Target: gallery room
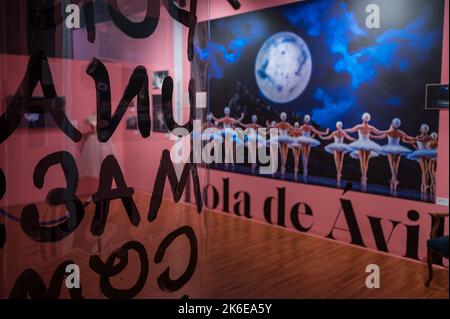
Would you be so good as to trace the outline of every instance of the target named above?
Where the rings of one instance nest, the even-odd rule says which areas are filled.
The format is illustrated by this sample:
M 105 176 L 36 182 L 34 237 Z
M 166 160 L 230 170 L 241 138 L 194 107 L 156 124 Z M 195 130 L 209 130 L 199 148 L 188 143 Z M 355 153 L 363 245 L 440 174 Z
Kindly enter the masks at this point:
M 177 313 L 213 316 L 215 308 L 195 308 L 187 300 L 238 300 L 239 309 L 221 309 L 233 313 L 247 313 L 262 318 L 277 311 L 275 299 L 448 299 L 449 213 L 449 92 L 449 0 L 177 0 L 1 0 L 0 13 L 0 299 L 160 299 L 185 300 Z M 252 299 L 262 299 L 259 304 L 243 302 Z

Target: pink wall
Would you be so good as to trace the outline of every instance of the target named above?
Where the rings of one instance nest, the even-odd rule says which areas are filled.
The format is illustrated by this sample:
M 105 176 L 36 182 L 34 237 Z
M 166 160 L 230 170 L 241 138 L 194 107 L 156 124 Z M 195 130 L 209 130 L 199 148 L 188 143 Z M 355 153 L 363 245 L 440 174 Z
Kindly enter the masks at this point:
M 440 134 L 439 144 L 438 163 L 437 182 L 437 196 L 445 198 L 449 198 L 449 110 L 440 111 L 439 136 Z M 445 5 L 445 18 L 443 38 L 444 39 L 443 44 L 442 71 L 441 80 L 442 83 L 449 83 L 449 1 L 446 0 Z

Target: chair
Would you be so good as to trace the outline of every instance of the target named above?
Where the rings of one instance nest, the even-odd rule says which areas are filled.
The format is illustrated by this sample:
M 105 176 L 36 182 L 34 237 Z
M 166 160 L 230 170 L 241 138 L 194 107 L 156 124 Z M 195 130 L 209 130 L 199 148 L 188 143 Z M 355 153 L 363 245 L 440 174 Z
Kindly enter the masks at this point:
M 439 229 L 441 220 L 445 217 L 449 217 L 449 213 L 433 213 L 432 216 L 432 227 L 430 235 L 430 238 L 427 242 L 427 257 L 429 277 L 425 284 L 426 287 L 429 287 L 433 278 L 433 258 L 437 255 L 449 259 L 449 236 L 443 236 L 437 237 L 437 233 Z

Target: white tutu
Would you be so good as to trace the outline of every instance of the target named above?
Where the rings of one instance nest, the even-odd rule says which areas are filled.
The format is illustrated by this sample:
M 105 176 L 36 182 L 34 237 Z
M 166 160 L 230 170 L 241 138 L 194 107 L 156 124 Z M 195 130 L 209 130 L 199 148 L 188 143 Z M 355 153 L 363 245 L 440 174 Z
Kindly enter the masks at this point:
M 421 158 L 431 159 L 432 158 L 437 158 L 437 150 L 435 149 L 419 149 L 407 155 L 407 158 L 411 160 L 418 160 Z
M 102 143 L 98 141 L 96 135 L 92 134 L 93 135 L 88 136 L 84 144 L 81 152 L 79 168 L 79 177 L 92 177 L 99 178 L 100 168 L 103 161 L 108 155 L 114 155 L 114 148 L 111 142 Z
M 279 135 L 274 137 L 271 136 L 267 142 L 266 144 L 271 145 L 281 145 L 279 144 L 291 145 L 297 142 L 296 141 L 294 138 L 286 135 Z
M 361 151 L 359 150 L 366 151 L 370 151 L 380 153 L 381 151 L 381 146 L 376 143 L 368 139 L 366 140 L 360 140 L 362 139 L 358 140 L 349 144 L 352 150 L 357 151 Z
M 271 139 L 267 140 L 267 146 L 277 146 L 277 147 L 279 146 L 278 139 L 276 138 L 269 138 Z
M 368 133 L 366 134 L 362 133 L 359 129 L 358 134 L 359 137 L 358 140 L 349 144 L 352 150 L 357 151 L 370 151 L 378 153 L 382 152 L 381 151 L 381 147 L 370 139 L 370 134 Z
M 337 143 L 335 142 L 325 146 L 325 151 L 332 154 L 336 151 L 339 152 L 347 153 L 352 151 L 352 149 L 349 145 L 342 143 Z
M 359 151 L 353 151 L 350 153 L 350 157 L 354 159 L 358 159 L 358 161 L 360 157 L 359 155 Z M 372 151 L 370 154 L 369 159 L 374 158 L 379 156 L 379 154 L 375 152 Z
M 278 143 L 283 144 L 287 144 L 289 145 L 296 142 L 295 139 L 288 135 L 279 135 L 278 138 Z
M 260 136 L 256 136 L 244 135 L 244 137 L 245 145 L 248 146 L 251 144 L 256 144 L 257 148 L 266 147 L 267 143 L 265 138 L 259 135 Z
M 401 156 L 407 155 L 412 152 L 411 150 L 403 146 L 399 145 L 392 145 L 387 144 L 387 145 L 382 145 L 380 153 L 383 155 L 403 155 Z
M 244 132 L 243 137 L 244 142 L 252 142 L 257 143 L 255 142 L 261 143 L 265 143 L 265 137 L 252 131 L 253 132 L 247 133 Z
M 305 136 L 301 136 L 296 138 L 296 142 L 303 145 L 308 145 L 312 147 L 316 147 L 320 145 L 320 142 L 317 140 L 311 137 Z

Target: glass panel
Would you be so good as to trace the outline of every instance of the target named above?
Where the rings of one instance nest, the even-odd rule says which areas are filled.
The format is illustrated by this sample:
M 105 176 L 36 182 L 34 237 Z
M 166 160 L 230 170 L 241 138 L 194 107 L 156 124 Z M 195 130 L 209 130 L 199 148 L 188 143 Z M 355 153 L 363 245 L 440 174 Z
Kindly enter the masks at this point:
M 203 19 L 207 19 L 209 1 L 102 1 L 23 1 L 2 1 L 1 16 L 2 20 L 0 62 L 1 127 L 0 164 L 2 181 L 1 204 L 0 297 L 49 297 L 122 298 L 177 298 L 197 292 L 194 288 L 201 284 L 204 275 L 194 260 L 205 255 L 206 232 L 203 213 L 197 213 L 195 191 L 205 178 L 205 170 L 198 170 L 197 188 L 193 187 L 191 173 L 196 171 L 196 165 L 179 163 L 166 156 L 178 141 L 166 123 L 170 109 L 177 124 L 188 123 L 190 110 L 189 88 L 191 62 L 188 56 L 189 30 L 194 34 L 196 12 L 202 12 Z M 62 282 L 61 296 L 54 291 L 34 291 L 30 288 L 36 281 L 30 272 L 38 274 L 47 287 L 52 276 L 65 272 L 69 263 L 79 267 L 82 289 L 67 290 Z M 104 263 L 106 268 L 126 267 L 111 278 L 111 287 L 101 284 L 101 274 Z M 189 173 L 187 183 L 179 196 L 175 180 L 164 177 L 174 172 L 179 179 L 184 168 Z M 168 266 L 172 280 L 186 274 L 179 282 L 171 283 L 170 278 L 159 277 Z M 191 96 L 196 97 L 196 91 L 206 91 L 204 87 L 192 87 Z M 208 25 L 203 23 L 201 32 L 208 34 Z M 182 140 L 189 145 L 189 135 Z M 193 287 L 192 276 L 197 278 Z M 204 69 L 194 70 L 206 74 Z

